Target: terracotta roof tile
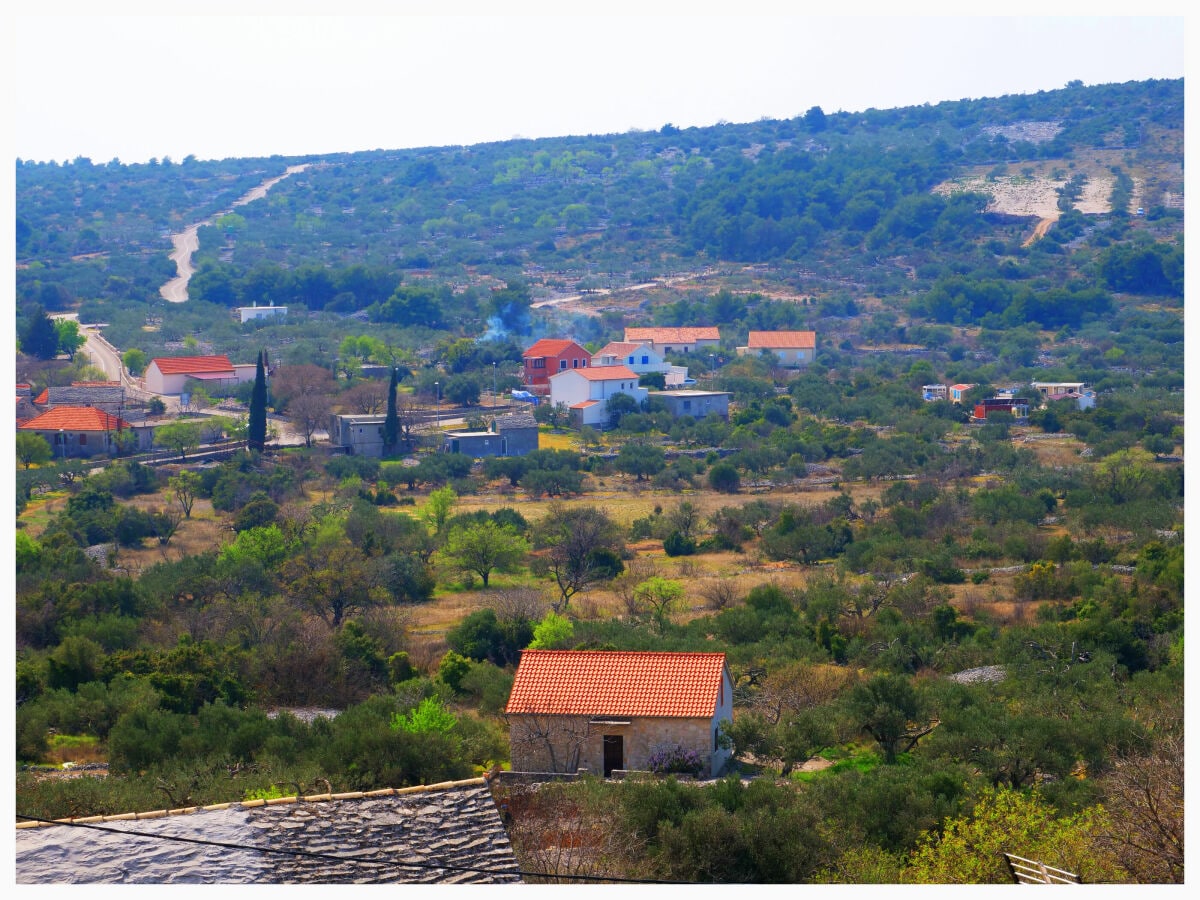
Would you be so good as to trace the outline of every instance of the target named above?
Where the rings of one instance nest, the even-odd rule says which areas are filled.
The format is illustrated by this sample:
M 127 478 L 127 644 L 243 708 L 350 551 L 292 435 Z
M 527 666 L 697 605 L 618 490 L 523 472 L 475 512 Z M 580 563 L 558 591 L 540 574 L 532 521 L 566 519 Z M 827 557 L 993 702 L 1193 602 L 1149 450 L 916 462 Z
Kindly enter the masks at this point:
M 814 331 L 749 331 L 748 347 L 752 349 L 790 349 L 794 348 L 815 349 L 816 335 Z
M 720 340 L 719 329 L 715 326 L 704 326 L 702 327 L 626 327 L 624 335 L 625 341 L 629 342 L 644 341 L 657 344 L 666 343 L 688 343 L 700 340 Z
M 22 424 L 20 429 L 41 431 L 100 432 L 131 428 L 130 424 L 97 408 L 61 406 L 44 413 Z
M 552 378 L 571 373 L 577 374 L 589 381 L 638 380 L 638 375 L 624 365 L 615 365 L 613 366 L 591 366 L 586 368 L 568 369 L 551 376 Z
M 587 351 L 575 342 L 567 339 L 552 339 L 544 338 L 537 341 L 523 353 L 523 357 L 538 357 L 557 356 L 572 347 L 576 347 L 586 355 Z
M 637 717 L 710 718 L 715 712 L 725 666 L 724 653 L 543 650 L 524 650 L 506 709 L 506 714 L 538 714 Z
M 215 373 L 233 373 L 233 367 L 226 355 L 209 356 L 172 357 L 154 358 L 150 363 L 156 365 L 160 372 L 165 375 L 170 374 Z

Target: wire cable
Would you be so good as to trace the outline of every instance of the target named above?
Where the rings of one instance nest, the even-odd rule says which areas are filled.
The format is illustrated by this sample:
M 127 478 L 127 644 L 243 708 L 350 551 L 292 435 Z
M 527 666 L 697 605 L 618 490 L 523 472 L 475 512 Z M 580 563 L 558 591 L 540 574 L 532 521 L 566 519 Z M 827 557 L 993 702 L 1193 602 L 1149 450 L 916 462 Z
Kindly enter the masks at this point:
M 408 868 L 440 870 L 492 875 L 610 883 L 665 885 L 691 884 L 695 882 L 624 878 L 619 876 L 573 875 L 525 871 L 519 868 L 509 870 L 431 862 L 427 863 L 360 859 L 343 857 L 336 854 L 295 849 L 267 847 L 179 836 L 146 833 L 135 830 L 119 829 L 95 824 L 52 820 L 16 813 L 19 819 L 51 825 L 80 828 L 153 840 L 170 841 L 215 847 L 225 849 L 282 854 L 352 865 L 391 866 Z

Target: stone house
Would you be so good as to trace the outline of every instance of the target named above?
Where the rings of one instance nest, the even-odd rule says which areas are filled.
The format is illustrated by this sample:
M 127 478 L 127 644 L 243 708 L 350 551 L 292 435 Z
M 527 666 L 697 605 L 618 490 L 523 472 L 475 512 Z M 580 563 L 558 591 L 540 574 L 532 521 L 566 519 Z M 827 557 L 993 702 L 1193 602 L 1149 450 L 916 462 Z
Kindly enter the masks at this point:
M 514 772 L 574 772 L 582 768 L 609 777 L 614 771 L 647 770 L 653 753 L 677 747 L 696 752 L 706 764 L 702 775 L 717 776 L 727 764 L 731 753 L 718 743 L 721 722 L 732 722 L 733 685 L 724 653 L 567 650 L 524 650 L 505 711 L 510 731 L 510 755 Z
M 51 447 L 56 458 L 84 458 L 99 455 L 112 455 L 124 447 L 131 450 L 148 450 L 153 443 L 153 429 L 148 427 L 135 427 L 129 422 L 94 407 L 59 406 L 20 424 L 17 430 L 41 435 Z

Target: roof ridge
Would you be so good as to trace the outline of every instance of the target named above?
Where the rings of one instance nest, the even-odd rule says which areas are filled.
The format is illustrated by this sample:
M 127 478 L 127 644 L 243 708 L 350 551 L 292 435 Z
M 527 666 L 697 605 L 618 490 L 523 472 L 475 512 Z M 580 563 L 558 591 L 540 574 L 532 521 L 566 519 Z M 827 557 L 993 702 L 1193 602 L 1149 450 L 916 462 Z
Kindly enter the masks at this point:
M 17 822 L 16 829 L 43 827 L 59 824 L 90 824 L 119 821 L 138 821 L 190 814 L 198 812 L 229 809 L 235 807 L 252 808 L 308 802 L 365 799 L 423 793 L 488 784 L 488 777 L 475 778 L 402 788 L 387 788 L 370 791 L 360 791 L 334 794 L 330 793 L 267 799 L 228 802 L 216 804 L 171 809 L 85 817 L 69 817 L 46 822 Z

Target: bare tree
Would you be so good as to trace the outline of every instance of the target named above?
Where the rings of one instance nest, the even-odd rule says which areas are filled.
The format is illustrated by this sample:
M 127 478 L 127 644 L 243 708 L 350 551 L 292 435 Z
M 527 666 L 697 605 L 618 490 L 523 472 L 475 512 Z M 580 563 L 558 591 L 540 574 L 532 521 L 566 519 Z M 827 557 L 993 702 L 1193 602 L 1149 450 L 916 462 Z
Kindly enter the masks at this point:
M 1102 779 L 1107 798 L 1106 806 L 1112 814 L 1110 831 L 1102 840 L 1124 867 L 1141 883 L 1184 883 L 1184 743 L 1181 727 L 1164 734 L 1156 734 L 1153 745 L 1140 754 L 1118 760 L 1111 774 Z
M 534 771 L 560 773 L 573 773 L 578 770 L 585 745 L 594 732 L 587 716 L 527 714 L 510 714 L 505 717 L 510 729 L 510 744 L 514 771 Z
M 315 433 L 327 427 L 332 405 L 332 397 L 327 394 L 302 394 L 292 399 L 288 404 L 287 412 L 295 429 L 304 438 L 306 447 L 311 447 Z
M 344 406 L 353 412 L 364 415 L 377 415 L 385 409 L 387 402 L 387 397 L 389 382 L 380 379 L 370 378 L 359 381 L 344 392 L 340 398 Z
M 738 590 L 734 581 L 726 578 L 718 578 L 713 581 L 707 582 L 700 588 L 699 593 L 704 598 L 709 609 L 716 611 L 720 611 L 732 605 L 734 601 L 738 599 Z
M 540 568 L 553 578 L 561 597 L 553 605 L 556 612 L 566 607 L 572 596 L 596 582 L 613 577 L 622 566 L 618 559 L 624 548 L 624 541 L 618 527 L 603 509 L 589 506 L 571 507 L 557 502 L 552 504 L 535 529 L 535 545 L 546 549 L 536 559 Z
M 539 875 L 525 875 L 528 882 L 545 884 L 568 883 L 582 876 L 593 878 L 638 877 L 637 861 L 643 857 L 644 841 L 622 826 L 618 803 L 610 791 L 603 790 L 604 786 L 579 782 L 549 782 L 529 785 L 503 785 L 497 789 L 497 804 L 505 813 L 506 827 L 523 872 Z

